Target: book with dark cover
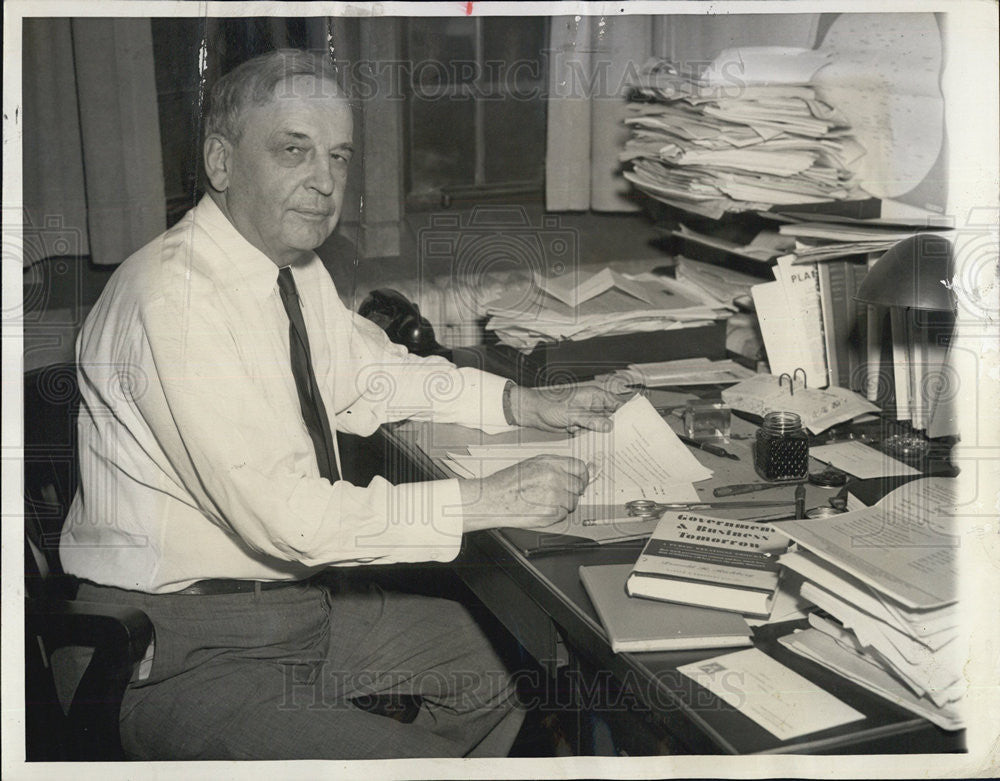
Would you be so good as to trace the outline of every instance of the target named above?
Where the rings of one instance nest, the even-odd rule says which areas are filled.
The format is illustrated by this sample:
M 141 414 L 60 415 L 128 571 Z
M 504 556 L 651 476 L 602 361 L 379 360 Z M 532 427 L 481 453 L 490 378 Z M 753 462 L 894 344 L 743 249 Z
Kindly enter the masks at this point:
M 857 392 L 864 393 L 866 388 L 868 310 L 866 305 L 858 303 L 855 298 L 868 272 L 867 262 L 856 261 L 847 263 L 848 282 L 847 319 L 849 326 L 848 339 L 849 343 L 848 354 L 848 365 L 849 387 Z
M 843 387 L 849 387 L 848 342 L 850 327 L 847 321 L 847 261 L 839 260 L 817 263 L 820 298 L 827 358 L 828 384 Z
M 709 517 L 686 512 L 668 513 L 664 514 L 633 568 L 627 582 L 627 592 L 632 595 L 759 616 L 769 615 L 780 572 L 778 558 L 788 547 L 788 538 L 772 526 L 760 523 Z
M 684 650 L 746 646 L 751 644 L 749 627 L 742 617 L 736 613 L 633 598 L 625 592 L 625 584 L 631 570 L 630 564 L 583 566 L 579 568 L 580 578 L 608 635 L 612 649 L 615 653 L 673 650 Z
M 854 297 L 867 272 L 867 265 L 856 256 L 816 263 L 827 352 L 829 384 L 854 389 L 861 387 L 859 377 L 861 338 L 861 332 L 867 320 L 867 310 L 865 309 L 865 323 L 859 322 L 858 308 Z

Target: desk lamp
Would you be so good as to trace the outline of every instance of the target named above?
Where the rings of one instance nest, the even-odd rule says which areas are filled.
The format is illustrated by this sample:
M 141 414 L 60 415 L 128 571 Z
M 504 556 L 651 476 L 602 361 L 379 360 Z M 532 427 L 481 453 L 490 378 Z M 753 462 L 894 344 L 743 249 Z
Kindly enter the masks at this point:
M 956 301 L 950 287 L 954 266 L 951 243 L 940 235 L 924 233 L 913 236 L 899 242 L 889 249 L 870 270 L 855 296 L 857 302 L 884 307 L 953 313 L 956 309 Z M 927 439 L 912 433 L 891 435 L 884 440 L 883 446 L 894 455 L 910 460 L 925 454 L 929 448 Z

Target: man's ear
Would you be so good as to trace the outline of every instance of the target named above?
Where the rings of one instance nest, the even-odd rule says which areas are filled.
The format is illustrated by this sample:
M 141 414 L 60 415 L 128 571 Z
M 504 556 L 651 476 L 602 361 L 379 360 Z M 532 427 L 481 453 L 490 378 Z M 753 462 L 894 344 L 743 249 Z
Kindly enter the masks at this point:
M 206 172 L 209 182 L 213 189 L 222 193 L 228 189 L 232 160 L 232 145 L 228 140 L 216 133 L 206 138 L 203 151 Z

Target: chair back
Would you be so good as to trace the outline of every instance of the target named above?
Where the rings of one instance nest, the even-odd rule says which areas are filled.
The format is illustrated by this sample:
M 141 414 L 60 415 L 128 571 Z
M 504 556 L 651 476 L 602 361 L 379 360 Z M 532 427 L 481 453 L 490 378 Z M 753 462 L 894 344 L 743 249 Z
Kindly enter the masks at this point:
M 24 373 L 24 498 L 26 545 L 26 577 L 29 596 L 40 596 L 41 581 L 63 574 L 58 552 L 61 530 L 79 482 L 76 423 L 80 399 L 75 367 L 71 364 L 57 364 Z

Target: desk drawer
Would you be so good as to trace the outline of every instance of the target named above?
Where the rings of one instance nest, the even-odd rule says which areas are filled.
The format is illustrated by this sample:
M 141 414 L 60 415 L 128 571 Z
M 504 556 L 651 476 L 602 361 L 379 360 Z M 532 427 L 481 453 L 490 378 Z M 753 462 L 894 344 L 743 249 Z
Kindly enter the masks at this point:
M 545 611 L 500 567 L 492 563 L 465 563 L 456 569 L 459 575 L 482 602 L 501 622 L 529 654 L 551 675 L 568 663 L 568 653 L 556 625 Z

